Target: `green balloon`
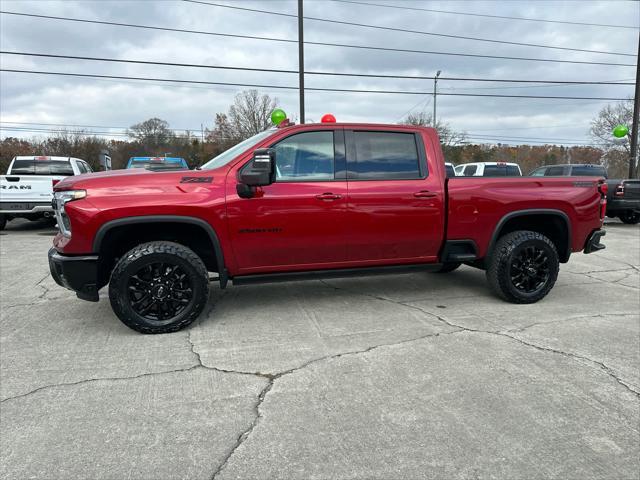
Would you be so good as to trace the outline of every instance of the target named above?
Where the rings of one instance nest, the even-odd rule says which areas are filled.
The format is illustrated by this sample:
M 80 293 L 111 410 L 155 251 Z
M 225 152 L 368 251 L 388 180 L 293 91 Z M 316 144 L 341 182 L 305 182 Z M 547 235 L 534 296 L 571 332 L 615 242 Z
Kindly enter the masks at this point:
M 287 117 L 286 113 L 281 109 L 275 109 L 271 114 L 271 120 L 274 125 L 279 125 L 282 121 L 286 119 Z
M 620 124 L 615 127 L 612 132 L 614 137 L 619 138 L 621 138 L 627 135 L 629 131 L 628 127 L 626 125 Z

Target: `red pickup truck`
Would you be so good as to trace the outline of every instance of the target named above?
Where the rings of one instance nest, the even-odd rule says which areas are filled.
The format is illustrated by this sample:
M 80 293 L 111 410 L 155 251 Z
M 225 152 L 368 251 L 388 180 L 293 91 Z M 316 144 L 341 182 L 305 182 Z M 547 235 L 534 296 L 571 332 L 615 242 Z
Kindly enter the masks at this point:
M 447 177 L 437 133 L 432 128 L 392 125 L 324 123 L 275 128 L 251 137 L 209 161 L 196 171 L 154 172 L 126 170 L 70 177 L 56 185 L 54 202 L 60 230 L 49 253 L 50 273 L 59 284 L 75 291 L 80 299 L 98 301 L 98 290 L 109 283 L 109 297 L 114 312 L 128 326 L 145 334 L 177 331 L 192 322 L 202 311 L 208 298 L 209 272 L 216 272 L 220 287 L 258 282 L 423 270 L 450 272 L 465 263 L 485 270 L 490 288 L 507 301 L 532 304 L 545 296 L 555 283 L 560 263 L 567 262 L 571 253 L 599 251 L 606 205 L 606 182 L 595 177 L 523 178 Z

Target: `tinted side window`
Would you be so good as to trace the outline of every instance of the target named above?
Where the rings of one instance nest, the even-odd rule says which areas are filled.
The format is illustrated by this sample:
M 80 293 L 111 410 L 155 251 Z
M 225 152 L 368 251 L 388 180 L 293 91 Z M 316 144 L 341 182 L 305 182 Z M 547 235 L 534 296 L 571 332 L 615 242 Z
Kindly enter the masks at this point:
M 517 166 L 513 166 L 509 165 L 506 168 L 506 172 L 507 176 L 521 176 L 521 173 Z
M 356 178 L 370 180 L 405 179 L 414 179 L 421 178 L 418 150 L 415 135 L 411 133 L 381 132 L 371 132 L 355 131 L 353 135 L 355 146 L 355 163 L 349 168 L 357 174 Z
M 598 166 L 576 166 L 572 168 L 572 176 L 595 176 L 602 177 L 606 176 L 604 167 Z
M 543 167 L 533 171 L 530 175 L 531 176 L 544 176 L 545 174 L 546 169 L 547 168 Z
M 464 168 L 464 176 L 472 176 L 476 173 L 477 169 L 477 165 L 471 165 Z
M 276 181 L 330 181 L 334 179 L 334 165 L 335 161 L 334 144 L 334 131 L 319 131 L 317 132 L 306 132 L 289 136 L 274 146 L 276 153 Z
M 83 173 L 87 173 L 86 163 L 85 165 L 84 162 L 77 162 L 77 165 L 79 170 L 81 174 Z
M 546 170 L 545 175 L 546 176 L 563 176 L 564 171 L 564 167 L 560 166 L 558 167 L 550 167 Z
M 446 174 L 448 178 L 457 176 L 456 175 L 454 169 L 451 165 L 445 165 Z

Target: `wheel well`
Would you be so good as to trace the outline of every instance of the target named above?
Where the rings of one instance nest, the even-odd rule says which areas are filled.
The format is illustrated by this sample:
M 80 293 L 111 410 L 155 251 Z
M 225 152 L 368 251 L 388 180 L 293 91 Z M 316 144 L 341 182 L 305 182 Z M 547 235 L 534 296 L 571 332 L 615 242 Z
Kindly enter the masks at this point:
M 101 286 L 107 285 L 111 272 L 119 258 L 134 247 L 143 243 L 154 241 L 170 241 L 184 245 L 194 251 L 202 260 L 209 271 L 215 272 L 219 271 L 215 247 L 209 233 L 200 225 L 191 223 L 165 221 L 134 223 L 115 226 L 111 228 L 101 237 L 98 254 L 100 258 L 99 279 Z
M 514 216 L 506 220 L 499 228 L 492 241 L 491 247 L 493 248 L 498 239 L 507 234 L 519 230 L 528 230 L 538 232 L 549 238 L 554 244 L 558 252 L 560 262 L 565 263 L 568 261 L 571 252 L 570 241 L 570 235 L 568 227 L 568 220 L 559 214 L 549 213 L 542 213 L 538 214 L 526 214 Z

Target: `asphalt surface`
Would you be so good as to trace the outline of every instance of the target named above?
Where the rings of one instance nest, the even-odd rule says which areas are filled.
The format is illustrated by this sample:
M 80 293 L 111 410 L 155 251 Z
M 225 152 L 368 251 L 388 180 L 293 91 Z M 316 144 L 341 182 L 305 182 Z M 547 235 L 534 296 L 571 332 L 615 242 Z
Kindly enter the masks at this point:
M 0 478 L 120 479 L 341 478 L 486 478 L 639 479 L 640 463 L 640 227 L 608 222 L 605 250 L 591 255 L 575 254 L 561 269 L 557 284 L 548 297 L 536 305 L 511 305 L 490 295 L 483 272 L 465 266 L 450 274 L 417 274 L 237 287 L 221 292 L 214 283 L 207 312 L 189 329 L 169 335 L 144 336 L 124 327 L 113 314 L 104 293 L 99 303 L 84 302 L 55 284 L 48 273 L 46 255 L 54 231 L 41 225 L 15 221 L 0 236 Z

